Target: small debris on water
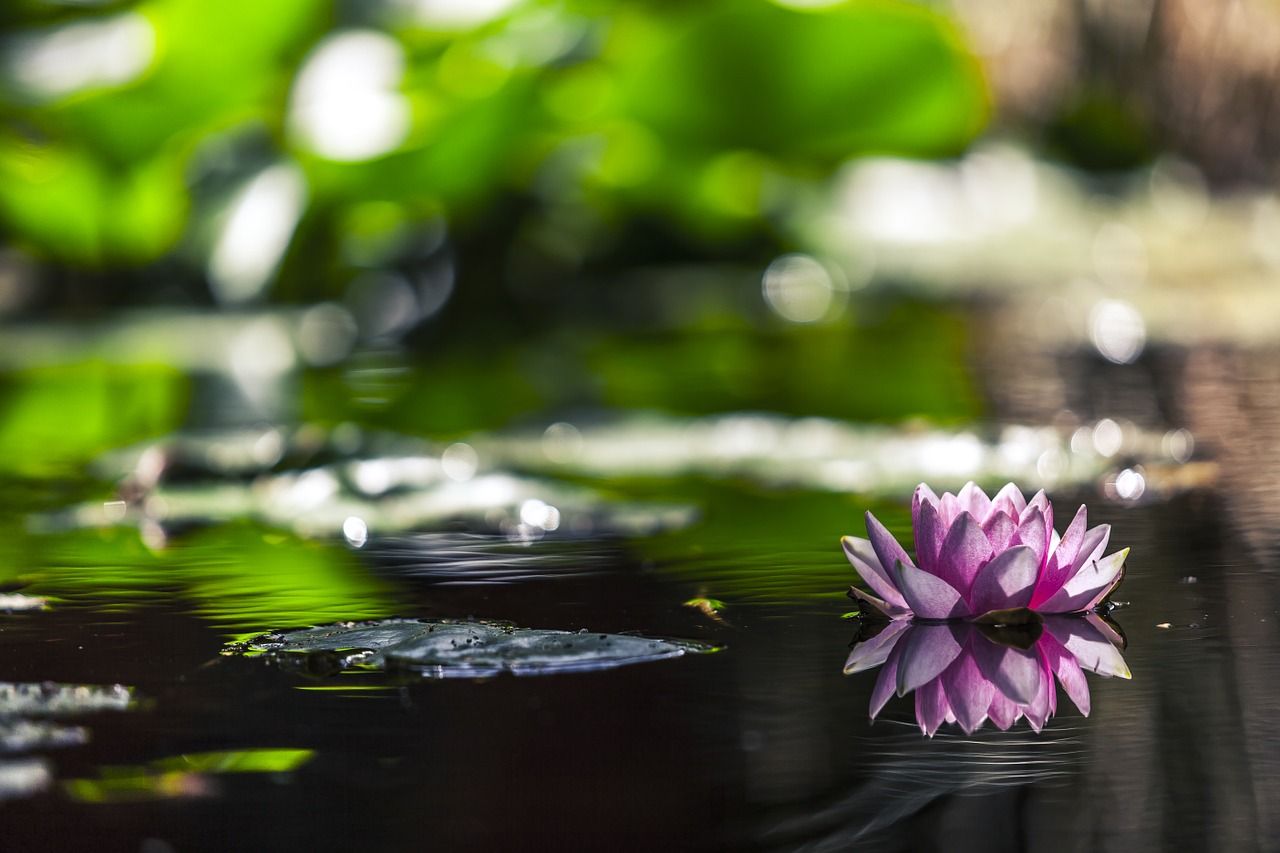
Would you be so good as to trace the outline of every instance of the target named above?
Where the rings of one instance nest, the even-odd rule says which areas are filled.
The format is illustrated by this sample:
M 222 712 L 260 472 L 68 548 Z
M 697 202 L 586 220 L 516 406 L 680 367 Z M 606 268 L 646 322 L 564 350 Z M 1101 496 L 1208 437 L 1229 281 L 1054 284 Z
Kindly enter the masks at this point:
M 1183 584 L 1195 584 L 1198 582 L 1198 578 L 1194 576 L 1186 576 L 1181 578 L 1179 582 Z
M 1161 622 L 1163 623 L 1158 623 L 1155 627 L 1159 629 L 1170 629 L 1172 626 L 1172 624 L 1168 622 Z

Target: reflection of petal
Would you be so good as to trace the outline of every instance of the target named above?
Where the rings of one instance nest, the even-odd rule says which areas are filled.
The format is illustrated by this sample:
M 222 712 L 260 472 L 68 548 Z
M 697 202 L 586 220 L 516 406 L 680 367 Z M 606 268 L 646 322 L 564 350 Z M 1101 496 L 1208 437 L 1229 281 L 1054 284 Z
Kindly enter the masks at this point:
M 1088 716 L 1091 709 L 1090 692 L 1082 669 L 1076 658 L 1059 643 L 1051 633 L 1045 632 L 1038 643 L 1050 669 L 1057 677 L 1067 695 L 1082 714 Z
M 994 555 L 991 545 L 981 527 L 971 514 L 962 512 L 951 527 L 942 545 L 939 555 L 939 575 L 959 591 L 967 593 L 979 568 Z
M 1086 610 L 1110 592 L 1119 581 L 1129 548 L 1099 560 L 1093 561 L 1067 580 L 1063 587 L 1045 602 L 1040 609 L 1047 613 L 1072 613 Z
M 971 649 L 973 642 L 988 642 L 985 638 L 978 636 L 967 641 L 965 649 L 958 658 L 944 673 L 941 680 L 948 703 L 962 728 L 968 734 L 972 734 L 986 718 L 995 690 L 991 682 L 981 674 Z
M 902 650 L 897 673 L 897 692 L 900 697 L 936 678 L 960 655 L 961 647 L 954 634 L 951 626 L 943 624 L 913 624 L 912 629 L 901 645 Z
M 1045 621 L 1045 630 L 1072 655 L 1083 669 L 1105 676 L 1116 676 L 1128 679 L 1131 674 L 1120 652 L 1098 626 L 1099 619 L 1092 614 L 1085 618 L 1071 617 L 1051 617 Z
M 870 586 L 877 596 L 893 606 L 906 608 L 906 603 L 886 569 L 881 565 L 870 540 L 845 535 L 841 540 L 842 547 L 848 559 L 862 579 Z
M 988 715 L 992 722 L 1001 730 L 1008 730 L 1016 721 L 1019 715 L 1018 707 L 1015 703 L 999 691 L 993 690 L 992 699 L 988 711 Z
M 946 619 L 954 617 L 968 615 L 968 609 L 958 591 L 946 581 L 921 569 L 898 564 L 897 571 L 901 592 L 911 610 L 919 617 L 927 619 Z
M 870 705 L 870 717 L 873 721 L 896 691 L 898 667 L 904 643 L 895 643 L 881 671 L 872 694 Z
M 1034 551 L 1028 546 L 1018 546 L 1005 551 L 982 567 L 978 572 L 969 595 L 970 610 L 974 614 L 982 614 L 992 610 L 1002 610 L 1028 606 L 1037 580 L 1040 563 Z
M 1017 704 L 1028 704 L 1034 702 L 1039 694 L 1044 680 L 1042 663 L 1036 651 L 1020 649 L 989 642 L 974 643 L 974 653 L 978 666 L 982 673 L 1000 692 Z
M 844 668 L 844 674 L 852 674 L 874 668 L 885 663 L 896 644 L 909 627 L 909 623 L 905 621 L 891 623 L 875 636 L 855 645 L 851 651 Z
M 932 737 L 948 715 L 949 708 L 945 694 L 940 680 L 936 679 L 921 686 L 916 692 L 915 703 L 916 717 L 922 732 L 928 736 Z

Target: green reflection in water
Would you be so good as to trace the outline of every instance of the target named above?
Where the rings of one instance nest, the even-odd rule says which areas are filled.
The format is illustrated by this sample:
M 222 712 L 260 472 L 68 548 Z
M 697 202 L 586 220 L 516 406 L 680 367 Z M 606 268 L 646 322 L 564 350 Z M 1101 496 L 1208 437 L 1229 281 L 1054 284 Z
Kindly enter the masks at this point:
M 905 505 L 871 501 L 861 496 L 826 493 L 754 491 L 730 484 L 686 483 L 680 494 L 690 491 L 707 511 L 697 525 L 637 543 L 636 548 L 666 576 L 692 584 L 701 597 L 713 597 L 730 605 L 793 602 L 829 599 L 840 602 L 856 576 L 840 550 L 839 537 L 846 534 L 865 535 L 862 514 L 869 507 L 898 536 L 909 542 L 909 511 Z
M 71 779 L 62 783 L 63 790 L 70 799 L 83 803 L 98 804 L 209 796 L 217 793 L 209 777 L 230 774 L 285 773 L 295 770 L 311 760 L 316 751 L 308 749 L 260 748 L 243 750 L 186 754 L 164 758 L 139 766 L 107 766 L 99 769 L 98 778 Z
M 193 610 L 232 637 L 276 627 L 292 627 L 387 616 L 395 609 L 391 588 L 371 575 L 346 546 L 326 541 L 310 541 L 250 524 L 229 524 L 202 530 L 172 541 L 166 549 L 154 553 L 143 544 L 135 530 L 120 528 L 70 531 L 53 535 L 8 537 L 0 581 L 22 585 L 27 593 L 47 596 L 54 602 L 82 602 L 106 609 L 126 609 L 150 598 L 191 600 Z

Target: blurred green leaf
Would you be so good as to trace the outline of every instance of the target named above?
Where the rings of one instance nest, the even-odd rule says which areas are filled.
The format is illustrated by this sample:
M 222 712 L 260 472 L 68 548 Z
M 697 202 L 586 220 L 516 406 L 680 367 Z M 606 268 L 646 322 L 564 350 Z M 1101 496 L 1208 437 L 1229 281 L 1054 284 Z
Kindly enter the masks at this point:
M 613 48 L 628 111 L 672 148 L 710 151 L 747 149 L 782 158 L 795 157 L 832 165 L 854 154 L 876 152 L 929 156 L 958 153 L 982 128 L 988 115 L 988 97 L 978 61 L 966 50 L 954 25 L 941 15 L 918 5 L 882 0 L 856 0 L 825 9 L 801 12 L 765 2 L 699 4 L 673 25 L 630 40 L 621 32 Z
M 55 473 L 79 466 L 108 449 L 159 435 L 177 428 L 186 414 L 188 379 L 177 369 L 159 365 L 119 366 L 95 361 L 77 364 L 36 368 L 0 375 L 0 470 L 27 473 Z

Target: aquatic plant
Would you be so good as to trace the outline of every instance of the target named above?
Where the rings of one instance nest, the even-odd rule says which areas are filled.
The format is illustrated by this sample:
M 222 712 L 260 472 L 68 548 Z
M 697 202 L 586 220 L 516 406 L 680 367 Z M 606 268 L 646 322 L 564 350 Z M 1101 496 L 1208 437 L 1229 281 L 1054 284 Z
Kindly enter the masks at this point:
M 1053 528 L 1053 506 L 1042 490 L 1028 502 L 1015 484 L 1006 484 L 993 499 L 970 481 L 955 495 L 948 492 L 940 498 L 923 482 L 913 494 L 912 515 L 916 554 L 914 562 L 895 538 L 869 511 L 865 516 L 869 539 L 848 536 L 841 538 L 844 552 L 872 593 L 851 586 L 850 595 L 897 619 L 976 619 L 993 622 L 1024 621 L 1029 613 L 1076 613 L 1096 608 L 1121 581 L 1127 549 L 1102 557 L 1110 535 L 1109 524 L 1087 529 L 1087 510 L 1082 504 L 1061 537 Z
M 932 737 L 944 722 L 957 724 L 969 735 L 989 721 L 1004 731 L 1024 717 L 1034 731 L 1040 731 L 1057 710 L 1056 678 L 1079 711 L 1087 717 L 1091 708 L 1089 688 L 1084 675 L 1084 669 L 1106 677 L 1130 678 L 1130 672 L 1118 647 L 1122 642 L 1120 635 L 1100 617 L 1093 613 L 1082 616 L 1048 616 L 1041 622 L 1010 628 L 962 622 L 934 623 L 907 621 L 890 622 L 880 633 L 854 646 L 844 668 L 847 675 L 882 666 L 870 703 L 870 715 L 873 720 L 896 692 L 899 697 L 915 691 L 915 715 L 922 732 Z

